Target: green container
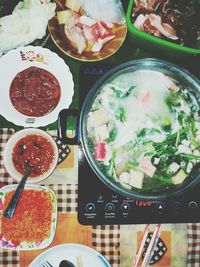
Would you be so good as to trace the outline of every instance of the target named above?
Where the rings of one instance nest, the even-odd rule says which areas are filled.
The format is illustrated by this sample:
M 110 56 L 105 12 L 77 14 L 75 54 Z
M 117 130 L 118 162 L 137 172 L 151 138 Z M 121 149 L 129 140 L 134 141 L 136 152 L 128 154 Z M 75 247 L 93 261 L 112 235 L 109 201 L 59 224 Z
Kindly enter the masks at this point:
M 158 53 L 165 56 L 175 58 L 181 58 L 193 55 L 200 55 L 200 48 L 192 48 L 173 43 L 174 42 L 167 41 L 149 34 L 142 31 L 134 27 L 132 23 L 131 18 L 132 11 L 134 4 L 134 0 L 130 0 L 127 11 L 126 18 L 127 25 L 128 29 L 128 36 L 131 42 L 136 46 L 143 49 L 149 50 L 152 52 Z

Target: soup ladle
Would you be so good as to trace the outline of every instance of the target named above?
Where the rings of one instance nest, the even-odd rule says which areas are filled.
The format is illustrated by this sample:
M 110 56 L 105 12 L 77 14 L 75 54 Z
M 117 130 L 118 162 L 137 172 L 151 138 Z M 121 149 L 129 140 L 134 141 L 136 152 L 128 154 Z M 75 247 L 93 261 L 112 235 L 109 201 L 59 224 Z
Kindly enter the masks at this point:
M 32 168 L 27 162 L 25 172 L 16 189 L 14 194 L 9 203 L 7 208 L 6 209 L 4 213 L 4 217 L 8 218 L 12 218 L 16 208 L 22 192 L 24 188 L 26 182 L 29 175 L 32 170 Z
M 73 263 L 67 260 L 62 260 L 59 265 L 59 267 L 76 267 Z

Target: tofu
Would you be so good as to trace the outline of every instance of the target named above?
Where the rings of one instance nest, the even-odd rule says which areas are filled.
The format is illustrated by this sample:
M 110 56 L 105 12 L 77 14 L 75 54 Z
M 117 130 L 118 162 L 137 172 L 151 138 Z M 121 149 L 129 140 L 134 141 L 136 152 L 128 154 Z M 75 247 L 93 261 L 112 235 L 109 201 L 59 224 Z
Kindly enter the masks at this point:
M 186 172 L 189 174 L 192 170 L 193 166 L 192 162 L 189 162 L 187 166 Z
M 65 6 L 70 9 L 76 12 L 78 12 L 81 6 L 81 0 L 66 0 L 65 2 Z
M 181 143 L 178 147 L 178 151 L 181 153 L 192 154 L 192 151 L 190 147 L 188 146 L 186 146 L 182 144 Z
M 66 23 L 68 20 L 69 19 L 73 17 L 73 11 L 68 9 L 68 10 L 57 11 L 57 15 L 58 23 L 61 24 L 66 24 Z
M 99 126 L 95 128 L 95 136 L 97 141 L 103 141 L 109 138 L 109 134 L 107 126 L 105 124 L 100 126 Z
M 169 173 L 175 173 L 179 170 L 180 166 L 180 165 L 175 162 L 171 163 L 169 166 L 169 170 L 168 168 Z
M 122 172 L 119 177 L 119 179 L 120 183 L 124 184 L 128 184 L 129 182 L 130 177 L 130 173 L 128 172 Z
M 105 111 L 107 110 L 102 109 L 98 109 L 100 110 L 97 110 L 92 113 L 94 125 L 94 127 L 97 127 L 108 123 L 109 121 L 109 117 L 107 112 Z
M 176 185 L 179 184 L 183 183 L 183 182 L 187 176 L 187 174 L 182 170 L 180 170 L 176 175 L 172 177 L 172 183 Z
M 133 187 L 140 189 L 142 188 L 142 186 L 144 178 L 144 173 L 143 173 L 139 171 L 131 170 L 130 172 L 130 176 L 129 183 L 127 183 Z
M 146 157 L 144 157 L 140 163 L 138 169 L 142 172 L 149 176 L 149 177 L 153 177 L 154 174 L 156 170 L 156 168 L 151 162 L 151 160 Z
M 159 164 L 160 160 L 160 158 L 154 158 L 154 164 L 157 165 Z

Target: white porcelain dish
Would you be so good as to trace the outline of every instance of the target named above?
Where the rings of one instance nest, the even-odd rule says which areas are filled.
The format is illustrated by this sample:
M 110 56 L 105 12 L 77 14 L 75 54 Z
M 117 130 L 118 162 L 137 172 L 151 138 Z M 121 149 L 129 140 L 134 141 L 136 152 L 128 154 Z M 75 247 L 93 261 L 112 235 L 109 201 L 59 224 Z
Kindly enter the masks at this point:
M 47 125 L 52 123 L 56 121 L 60 110 L 64 108 L 68 108 L 72 101 L 74 90 L 74 85 L 72 75 L 68 66 L 62 58 L 61 58 L 55 53 L 46 48 L 38 46 L 27 46 L 25 47 L 21 47 L 10 51 L 5 55 L 0 58 L 0 62 L 1 76 L 2 78 L 1 83 L 0 114 L 4 117 L 9 121 L 17 125 L 27 127 L 38 127 Z M 50 112 L 40 117 L 30 117 L 19 112 L 12 104 L 9 93 L 11 84 L 17 73 L 18 73 L 32 66 L 40 68 L 45 70 L 49 72 L 54 75 L 57 79 L 60 85 L 61 91 L 60 99 L 56 107 Z
M 91 267 L 111 267 L 107 260 L 103 257 L 100 253 L 93 249 L 84 245 L 79 244 L 67 243 L 68 244 L 64 244 L 58 245 L 46 250 L 33 260 L 29 267 L 37 267 L 47 260 L 48 261 L 54 266 L 59 266 L 59 264 L 62 260 L 66 260 L 71 261 L 75 266 L 79 266 L 77 264 L 77 259 L 81 260 L 82 262 L 82 266 Z

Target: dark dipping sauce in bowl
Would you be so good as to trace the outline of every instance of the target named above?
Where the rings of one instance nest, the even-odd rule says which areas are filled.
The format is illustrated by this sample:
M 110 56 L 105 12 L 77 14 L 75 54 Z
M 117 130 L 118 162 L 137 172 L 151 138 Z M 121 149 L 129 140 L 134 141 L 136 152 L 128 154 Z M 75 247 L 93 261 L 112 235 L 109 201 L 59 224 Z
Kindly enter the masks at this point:
M 31 167 L 32 165 L 32 170 L 29 176 L 32 177 L 37 177 L 43 174 L 48 171 L 53 161 L 54 157 L 54 149 L 50 141 L 46 138 L 39 135 L 32 134 L 25 137 L 24 137 L 17 142 L 14 147 L 12 155 L 12 160 L 15 168 L 19 173 L 23 175 L 25 172 L 27 162 Z
M 45 115 L 54 110 L 58 103 L 60 99 L 61 92 L 60 85 L 58 81 L 54 75 L 47 71 L 43 69 L 36 67 L 32 66 L 18 73 L 13 80 L 10 87 L 10 99 L 14 108 L 24 115 L 38 117 Z

